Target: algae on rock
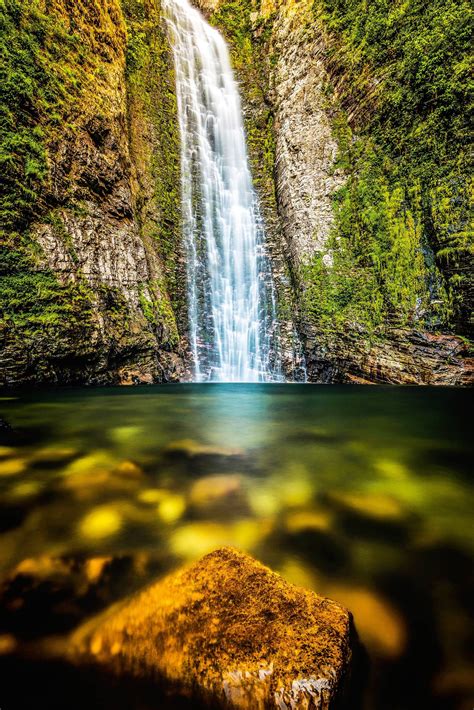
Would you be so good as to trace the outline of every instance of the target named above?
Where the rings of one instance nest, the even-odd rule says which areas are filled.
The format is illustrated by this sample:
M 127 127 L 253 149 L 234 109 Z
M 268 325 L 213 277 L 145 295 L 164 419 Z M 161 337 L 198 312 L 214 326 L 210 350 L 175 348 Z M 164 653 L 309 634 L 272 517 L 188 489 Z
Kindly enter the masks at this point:
M 0 291 L 2 355 L 0 361 L 0 383 L 7 384 L 29 381 L 58 382 L 129 382 L 171 379 L 183 376 L 182 340 L 176 324 L 174 308 L 176 297 L 166 273 L 177 274 L 175 267 L 166 269 L 169 260 L 179 261 L 178 219 L 173 191 L 167 187 L 175 180 L 176 161 L 163 160 L 163 146 L 168 148 L 176 119 L 173 100 L 173 80 L 160 25 L 159 6 L 147 4 L 148 24 L 158 26 L 154 34 L 161 42 L 159 87 L 156 72 L 141 72 L 141 98 L 152 91 L 164 106 L 152 134 L 146 105 L 137 102 L 137 71 L 128 51 L 129 69 L 126 73 L 127 31 L 119 0 L 109 0 L 100 6 L 89 0 L 74 5 L 58 0 L 45 4 L 40 0 L 26 4 L 11 0 L 0 8 L 6 63 L 2 97 L 4 137 L 1 152 L 7 185 L 2 206 L 1 282 Z M 136 23 L 140 21 L 143 3 L 133 3 Z

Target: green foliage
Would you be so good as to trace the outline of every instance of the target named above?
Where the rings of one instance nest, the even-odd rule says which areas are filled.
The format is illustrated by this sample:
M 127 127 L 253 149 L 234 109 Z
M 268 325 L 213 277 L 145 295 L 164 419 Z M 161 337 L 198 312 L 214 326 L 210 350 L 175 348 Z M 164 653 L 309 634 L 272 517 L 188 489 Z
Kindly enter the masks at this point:
M 99 77 L 100 57 L 109 59 L 116 50 L 113 43 L 113 32 L 120 34 L 117 28 L 111 29 L 108 36 L 100 27 L 102 19 L 97 6 L 72 4 L 64 13 L 60 3 L 52 3 L 45 9 L 42 0 L 0 0 L 0 168 L 2 175 L 2 191 L 0 208 L 0 323 L 25 347 L 30 341 L 56 343 L 68 338 L 73 342 L 93 325 L 93 293 L 78 272 L 75 280 L 62 283 L 50 269 L 44 266 L 40 248 L 30 234 L 29 224 L 37 218 L 52 226 L 54 232 L 64 240 L 72 259 L 77 262 L 71 239 L 57 211 L 51 210 L 48 201 L 50 159 L 47 151 L 56 138 L 71 129 L 85 90 Z M 106 19 L 110 23 L 113 7 Z
M 420 325 L 426 327 L 469 331 L 472 287 L 469 262 L 474 246 L 472 223 L 468 218 L 471 196 L 468 150 L 469 49 L 471 10 L 466 0 L 403 1 L 379 0 L 316 0 L 315 9 L 330 33 L 328 56 L 330 70 L 338 76 L 338 95 L 351 120 L 354 135 L 342 115 L 335 124 L 340 147 L 338 164 L 347 174 L 347 184 L 335 195 L 336 223 L 331 243 L 334 268 L 325 268 L 319 256 L 306 270 L 311 283 L 305 295 L 306 307 L 314 318 L 323 318 L 328 327 L 353 321 L 372 331 L 385 325 Z M 323 284 L 327 290 L 319 304 L 311 303 Z
M 175 314 L 171 303 L 166 293 L 166 285 L 164 281 L 156 279 L 148 283 L 146 292 L 144 286 L 139 294 L 141 308 L 147 320 L 153 328 L 164 327 L 162 342 L 172 348 L 177 346 L 179 342 L 179 334 L 177 328 Z
M 82 280 L 61 284 L 51 270 L 40 266 L 35 255 L 36 249 L 27 236 L 12 235 L 7 244 L 0 245 L 0 321 L 15 331 L 21 331 L 24 342 L 33 339 L 37 333 L 44 333 L 46 327 L 64 334 L 86 328 L 91 315 L 92 293 L 88 287 Z
M 148 209 L 141 217 L 141 231 L 146 242 L 150 241 L 156 249 L 164 268 L 164 280 L 158 284 L 148 284 L 152 294 L 152 302 L 143 296 L 141 305 L 146 317 L 153 326 L 159 316 L 170 331 L 177 328 L 170 324 L 174 317 L 166 294 L 170 294 L 175 313 L 184 314 L 186 298 L 185 289 L 185 276 L 182 269 L 181 250 L 180 140 L 173 60 L 170 46 L 162 25 L 157 7 L 142 0 L 122 0 L 127 27 L 127 71 L 130 112 L 129 117 L 133 141 L 132 146 L 134 160 L 139 166 L 142 184 L 141 189 L 149 195 L 153 204 L 153 211 Z M 143 135 L 143 121 L 150 123 L 152 137 L 141 143 L 137 136 Z
M 457 163 L 457 171 L 467 168 L 469 141 L 469 118 L 467 109 L 472 90 L 470 53 L 473 15 L 469 0 L 415 0 L 411 2 L 386 0 L 322 0 L 324 11 L 323 17 L 329 30 L 334 33 L 336 40 L 330 55 L 347 73 L 342 100 L 349 104 L 355 93 L 365 91 L 370 109 L 369 121 L 362 121 L 362 126 L 398 163 L 400 174 L 432 182 L 433 178 L 448 175 Z
M 20 229 L 43 208 L 40 194 L 48 178 L 48 161 L 47 142 L 53 129 L 66 118 L 74 98 L 78 95 L 84 75 L 85 50 L 77 35 L 70 32 L 58 15 L 44 13 L 38 0 L 26 3 L 19 0 L 0 0 L 0 167 L 3 185 L 0 207 L 0 221 L 4 229 Z

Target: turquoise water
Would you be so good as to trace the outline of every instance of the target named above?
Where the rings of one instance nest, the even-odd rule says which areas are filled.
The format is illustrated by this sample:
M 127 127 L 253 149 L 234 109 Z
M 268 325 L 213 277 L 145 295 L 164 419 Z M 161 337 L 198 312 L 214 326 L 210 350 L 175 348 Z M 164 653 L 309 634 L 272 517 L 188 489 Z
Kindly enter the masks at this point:
M 0 455 L 0 567 L 3 575 L 23 560 L 44 555 L 125 556 L 134 561 L 136 586 L 224 543 L 245 549 L 289 579 L 340 601 L 351 609 L 370 660 L 364 708 L 403 709 L 472 707 L 472 639 L 469 622 L 472 593 L 472 434 L 469 418 L 470 391 L 453 388 L 330 387 L 307 385 L 234 385 L 208 384 L 132 388 L 62 389 L 45 391 L 6 393 L 0 398 L 0 414 L 16 431 L 4 432 Z M 128 593 L 131 584 L 125 582 L 117 595 Z

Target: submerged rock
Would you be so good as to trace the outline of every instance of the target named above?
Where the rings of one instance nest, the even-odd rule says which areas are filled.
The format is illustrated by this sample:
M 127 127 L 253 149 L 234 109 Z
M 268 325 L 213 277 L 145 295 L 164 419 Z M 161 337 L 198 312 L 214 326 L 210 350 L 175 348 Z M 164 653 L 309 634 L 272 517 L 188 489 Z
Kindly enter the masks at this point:
M 77 663 L 93 664 L 120 676 L 131 676 L 145 680 L 167 681 L 198 698 L 208 700 L 212 705 L 256 710 L 269 707 L 330 709 L 342 693 L 348 677 L 351 661 L 351 615 L 341 605 L 289 583 L 245 554 L 229 548 L 222 548 L 148 588 L 88 622 L 72 634 L 67 647 L 68 657 Z
M 183 439 L 170 442 L 163 451 L 163 460 L 165 464 L 178 466 L 184 468 L 189 474 L 200 476 L 210 474 L 234 473 L 238 471 L 246 471 L 253 468 L 254 464 L 250 457 L 241 449 L 203 444 L 191 439 Z
M 161 555 L 153 557 L 144 553 L 131 553 L 114 556 L 90 557 L 80 555 L 53 557 L 46 555 L 25 559 L 0 580 L 0 656 L 2 646 L 1 635 L 7 633 L 12 634 L 19 640 L 37 639 L 51 634 L 68 633 L 86 619 L 104 609 L 117 600 L 141 587 L 169 567 L 170 561 Z M 9 643 L 3 653 L 9 652 Z

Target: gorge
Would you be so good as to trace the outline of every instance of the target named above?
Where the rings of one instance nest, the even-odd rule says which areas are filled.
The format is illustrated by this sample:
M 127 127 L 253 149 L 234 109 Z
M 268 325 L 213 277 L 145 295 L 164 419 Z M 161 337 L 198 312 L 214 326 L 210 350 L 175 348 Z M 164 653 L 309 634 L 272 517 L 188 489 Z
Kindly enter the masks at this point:
M 265 229 L 266 255 L 257 270 L 273 274 L 274 296 L 267 278 L 258 299 L 247 300 L 253 309 L 267 308 L 260 355 L 278 369 L 276 353 L 264 341 L 275 337 L 272 309 L 276 309 L 281 368 L 284 378 L 317 382 L 379 382 L 423 384 L 468 384 L 471 380 L 472 242 L 468 219 L 468 176 L 462 103 L 467 10 L 450 4 L 378 14 L 374 9 L 351 36 L 346 29 L 357 14 L 358 2 L 255 4 L 228 0 L 200 8 L 227 40 L 242 100 L 250 168 L 258 201 L 252 207 L 257 226 L 247 233 L 259 249 Z M 194 266 L 185 224 L 198 214 L 182 215 L 180 120 L 173 53 L 159 2 L 108 0 L 99 6 L 85 1 L 72 8 L 63 0 L 27 6 L 11 0 L 2 10 L 2 35 L 15 37 L 5 50 L 8 68 L 2 101 L 10 107 L 4 118 L 4 202 L 2 207 L 0 383 L 115 383 L 189 381 L 202 337 L 192 325 L 202 291 L 188 301 L 187 276 Z M 386 66 L 360 50 L 358 80 L 346 58 L 378 23 L 394 38 L 392 62 Z M 414 43 L 434 41 L 438 49 L 430 61 L 438 63 L 437 86 L 419 83 L 426 69 L 419 65 Z M 406 96 L 402 102 L 393 88 L 402 79 Z M 439 96 L 439 108 L 432 112 L 429 95 Z M 440 31 L 450 17 L 450 36 Z M 381 40 L 375 31 L 373 47 Z
M 0 708 L 4 710 L 166 710 L 210 708 L 249 710 L 465 710 L 474 707 L 472 427 L 474 256 L 469 98 L 472 7 L 464 0 L 0 0 Z

